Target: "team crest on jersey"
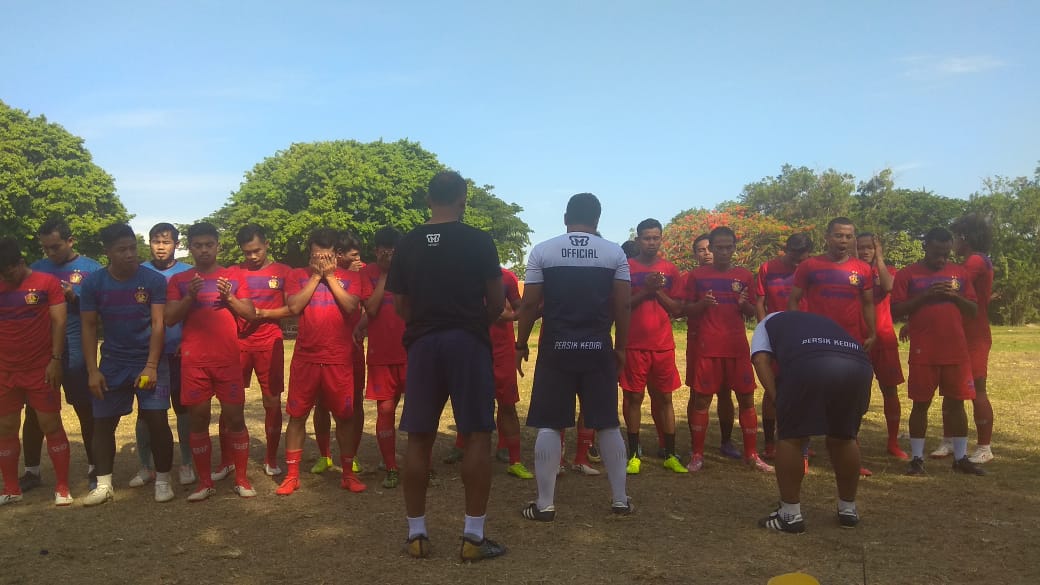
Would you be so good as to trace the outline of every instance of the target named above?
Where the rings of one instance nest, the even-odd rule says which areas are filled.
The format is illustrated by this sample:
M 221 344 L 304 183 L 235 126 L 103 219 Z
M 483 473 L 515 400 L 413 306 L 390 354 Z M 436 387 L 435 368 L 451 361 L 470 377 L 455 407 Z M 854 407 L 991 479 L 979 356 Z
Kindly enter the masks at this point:
M 39 293 L 34 289 L 30 289 L 24 297 L 24 299 L 27 305 L 37 305 L 41 301 L 41 297 Z
M 268 282 L 268 285 L 269 289 L 278 289 L 280 286 L 280 279 L 276 277 L 271 277 Z
M 956 278 L 952 278 L 951 281 L 951 289 L 955 291 L 959 291 L 961 288 L 961 284 L 960 280 Z
M 69 277 L 69 282 L 72 284 L 80 284 L 83 279 L 83 274 L 79 270 L 75 270 Z
M 731 284 L 731 287 L 732 291 L 738 293 L 742 292 L 743 288 L 744 288 L 742 283 L 738 280 L 734 280 Z
M 426 237 L 429 246 L 438 246 L 441 236 L 438 232 L 434 234 L 427 234 Z
M 590 240 L 589 236 L 578 236 L 572 235 L 568 237 L 572 246 L 588 246 Z
M 134 295 L 135 301 L 140 304 L 147 304 L 150 298 L 149 294 L 144 287 L 138 287 Z
M 852 272 L 849 276 L 849 283 L 854 286 L 859 286 L 861 282 L 861 277 L 857 272 Z

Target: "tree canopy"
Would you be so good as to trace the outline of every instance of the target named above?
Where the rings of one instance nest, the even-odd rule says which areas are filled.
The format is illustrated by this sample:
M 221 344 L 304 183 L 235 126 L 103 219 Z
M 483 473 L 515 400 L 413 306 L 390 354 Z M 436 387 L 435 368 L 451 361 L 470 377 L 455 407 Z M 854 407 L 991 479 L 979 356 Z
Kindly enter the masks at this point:
M 57 124 L 49 122 L 44 116 L 31 117 L 27 112 L 11 107 L 0 100 L 0 233 L 14 237 L 22 244 L 23 252 L 29 261 L 42 257 L 42 251 L 37 244 L 36 232 L 45 221 L 52 218 L 63 218 L 70 224 L 79 252 L 97 259 L 103 254 L 98 234 L 101 228 L 115 222 L 128 222 L 131 217 L 116 195 L 113 178 L 93 162 L 81 139 Z
M 425 199 L 427 184 L 434 174 L 446 168 L 433 153 L 425 150 L 416 142 L 406 141 L 365 143 L 343 140 L 294 144 L 257 164 L 246 176 L 238 191 L 232 194 L 226 204 L 205 220 L 214 223 L 222 232 L 221 262 L 232 263 L 242 259 L 235 237 L 238 228 L 250 222 L 259 224 L 267 230 L 273 256 L 291 264 L 305 264 L 304 245 L 310 231 L 318 225 L 348 230 L 359 236 L 364 246 L 369 246 L 374 232 L 387 224 L 406 232 L 430 217 Z M 502 201 L 494 194 L 492 185 L 477 186 L 469 180 L 469 199 L 464 221 L 489 232 L 495 240 L 503 265 L 522 269 L 523 251 L 529 243 L 530 228 L 519 216 L 521 206 Z

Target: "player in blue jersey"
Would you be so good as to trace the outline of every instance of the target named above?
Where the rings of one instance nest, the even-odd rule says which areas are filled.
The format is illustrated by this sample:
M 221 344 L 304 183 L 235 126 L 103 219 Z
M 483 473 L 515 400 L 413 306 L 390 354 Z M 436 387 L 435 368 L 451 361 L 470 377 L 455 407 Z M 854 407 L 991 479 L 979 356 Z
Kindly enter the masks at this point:
M 81 433 L 88 464 L 88 474 L 91 490 L 96 482 L 92 449 L 93 421 L 90 394 L 87 384 L 87 375 L 81 348 L 80 334 L 79 297 L 82 281 L 89 274 L 101 268 L 100 264 L 94 260 L 78 254 L 75 249 L 75 239 L 67 222 L 61 219 L 52 219 L 45 222 L 36 233 L 46 256 L 30 265 L 30 270 L 50 274 L 57 277 L 65 294 L 67 308 L 66 349 L 63 359 L 64 368 L 62 385 L 67 403 L 75 409 L 80 425 Z M 27 405 L 23 431 L 23 438 L 25 473 L 18 479 L 23 492 L 41 485 L 40 462 L 44 435 L 40 428 L 36 411 Z
M 163 314 L 166 296 L 166 281 L 162 276 L 141 266 L 137 258 L 137 239 L 132 229 L 124 224 L 113 224 L 101 230 L 101 237 L 109 262 L 107 267 L 91 274 L 84 280 L 81 294 L 82 340 L 90 390 L 93 396 L 94 440 L 98 485 L 82 501 L 87 507 L 102 504 L 113 499 L 112 471 L 116 449 L 115 432 L 121 417 L 132 412 L 135 396 L 138 403 L 138 418 L 148 425 L 152 455 L 156 466 L 155 497 L 156 502 L 167 502 L 175 497 L 169 482 L 173 453 L 173 440 L 167 417 L 169 406 L 169 362 L 161 362 L 164 336 Z M 98 323 L 104 327 L 104 341 L 101 347 L 101 360 L 98 366 Z

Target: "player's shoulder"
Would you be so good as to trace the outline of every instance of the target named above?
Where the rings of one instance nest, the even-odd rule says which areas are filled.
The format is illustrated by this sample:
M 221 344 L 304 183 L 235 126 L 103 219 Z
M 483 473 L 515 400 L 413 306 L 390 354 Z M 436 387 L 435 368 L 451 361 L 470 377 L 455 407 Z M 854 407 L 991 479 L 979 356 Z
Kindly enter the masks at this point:
M 80 254 L 73 262 L 71 268 L 83 271 L 89 271 L 93 272 L 99 270 L 103 267 L 100 262 L 92 258 Z
M 145 265 L 140 265 L 135 275 L 135 279 L 149 285 L 161 285 L 165 286 L 166 280 L 162 275 L 145 267 Z M 102 274 L 108 271 L 98 271 L 87 278 L 89 279 L 94 276 L 94 274 Z
M 504 267 L 500 267 L 504 281 L 513 282 L 519 282 L 517 275 L 511 270 Z
M 48 272 L 36 269 L 32 269 L 31 273 L 23 282 L 20 288 L 25 288 L 32 287 L 41 288 L 47 286 L 58 286 L 60 289 L 60 281 L 58 277 Z

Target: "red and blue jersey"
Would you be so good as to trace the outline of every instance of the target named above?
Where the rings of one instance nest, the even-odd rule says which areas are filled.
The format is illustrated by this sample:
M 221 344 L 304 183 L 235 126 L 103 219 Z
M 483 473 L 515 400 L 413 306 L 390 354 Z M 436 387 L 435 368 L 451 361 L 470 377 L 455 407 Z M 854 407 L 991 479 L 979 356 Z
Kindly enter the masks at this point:
M 178 301 L 189 296 L 189 286 L 195 275 L 200 276 L 204 281 L 183 322 L 181 350 L 182 364 L 187 367 L 226 366 L 235 366 L 239 364 L 238 328 L 237 319 L 229 305 L 220 295 L 217 288 L 218 278 L 225 277 L 231 282 L 231 295 L 241 299 L 249 299 L 251 294 L 239 270 L 219 267 L 212 272 L 205 274 L 192 270 L 179 273 L 170 278 L 167 287 L 167 302 Z
M 969 364 L 969 356 L 964 328 L 964 317 L 953 300 L 934 298 L 927 301 L 908 317 L 908 333 L 910 337 L 910 351 L 909 362 L 913 364 L 936 365 Z M 938 282 L 950 282 L 954 290 L 968 300 L 976 301 L 976 294 L 969 275 L 959 264 L 947 263 L 941 270 L 935 271 L 918 261 L 897 272 L 891 297 L 893 303 L 899 304 L 927 294 L 930 286 Z
M 840 325 L 855 339 L 861 342 L 866 338 L 862 317 L 862 292 L 872 286 L 872 270 L 865 262 L 851 257 L 837 263 L 826 255 L 820 255 L 806 260 L 800 263 L 795 273 L 794 285 L 802 290 L 808 311 L 826 316 Z
M 697 326 L 695 356 L 700 357 L 722 357 L 729 358 L 750 356 L 745 324 L 745 318 L 740 306 L 741 293 L 747 293 L 749 303 L 755 302 L 754 277 L 750 271 L 741 267 L 733 267 L 721 272 L 713 264 L 696 268 L 687 274 L 684 296 L 688 302 L 696 302 L 706 297 L 710 291 L 718 303 L 709 307 L 700 314 Z
M 29 267 L 34 271 L 47 273 L 70 285 L 77 297 L 81 294 L 83 280 L 90 274 L 103 268 L 97 261 L 78 254 L 75 258 L 63 264 L 56 264 L 47 257 L 36 261 Z M 66 328 L 67 350 L 78 355 L 81 350 L 81 326 L 78 300 L 67 305 L 67 323 Z
M 515 351 L 515 331 L 513 321 L 495 320 L 490 327 L 490 335 L 493 352 L 497 353 Z M 519 283 L 517 276 L 509 269 L 501 268 L 506 305 L 516 307 L 520 300 Z
M 756 279 L 755 294 L 760 298 L 764 298 L 765 309 L 767 314 L 786 311 L 791 290 L 794 285 L 794 279 L 796 267 L 789 264 L 782 257 L 778 257 L 762 264 L 759 269 Z M 806 311 L 808 306 L 804 295 L 799 304 L 799 310 Z
M 0 372 L 17 372 L 45 367 L 50 359 L 52 349 L 50 307 L 65 303 L 64 292 L 58 279 L 51 275 L 33 270 L 20 284 L 13 286 L 0 279 Z
M 872 266 L 871 276 L 872 280 L 873 300 L 875 307 L 875 322 L 877 342 L 892 346 L 897 346 L 898 342 L 896 338 L 891 310 L 891 295 L 883 290 L 878 270 Z M 893 276 L 897 273 L 892 267 L 884 266 Z M 866 330 L 865 323 L 861 323 L 864 333 Z
M 368 339 L 367 364 L 372 365 L 384 365 L 403 364 L 407 362 L 407 352 L 403 344 L 403 338 L 405 330 L 405 322 L 397 314 L 394 307 L 393 294 L 384 288 L 383 297 L 380 302 L 379 310 L 375 313 L 368 313 Z M 382 272 L 378 264 L 370 263 L 360 270 L 362 289 L 361 298 L 367 302 L 374 292 Z
M 154 271 L 139 267 L 133 277 L 126 280 L 116 280 L 106 268 L 93 273 L 84 279 L 80 300 L 81 312 L 96 312 L 104 329 L 104 337 L 101 349 L 101 363 L 112 361 L 122 365 L 142 367 L 147 360 L 151 333 L 151 313 L 153 305 L 164 305 L 166 301 L 167 284 L 164 278 Z
M 994 277 L 994 271 L 991 259 L 986 254 L 976 253 L 965 259 L 962 265 L 967 273 L 977 296 L 978 311 L 975 317 L 965 321 L 965 332 L 970 342 L 991 342 L 991 336 L 988 309 L 991 297 Z
M 248 287 L 251 299 L 256 309 L 274 310 L 286 306 L 284 294 L 286 279 L 293 269 L 284 264 L 274 262 L 255 270 L 249 268 L 244 264 L 239 264 L 237 268 Z M 274 342 L 283 338 L 279 319 L 267 319 L 248 321 L 240 319 L 238 335 L 240 349 L 247 351 L 269 350 Z
M 294 350 L 294 358 L 308 363 L 348 365 L 352 363 L 354 347 L 353 330 L 349 325 L 350 315 L 340 307 L 327 283 L 322 278 L 309 301 L 299 316 L 297 338 Z M 351 295 L 360 298 L 362 290 L 361 281 L 361 273 L 337 268 L 334 274 L 340 285 Z M 301 293 L 311 277 L 311 269 L 295 269 L 289 275 L 286 282 L 285 293 L 288 298 Z
M 627 349 L 658 351 L 674 350 L 674 340 L 670 315 L 663 305 L 654 297 L 650 297 L 632 308 Z M 651 265 L 646 265 L 634 258 L 629 258 L 629 265 L 633 297 L 643 291 L 648 277 L 656 273 L 661 273 L 664 277 L 664 285 L 661 289 L 671 298 L 679 299 L 683 298 L 683 280 L 677 267 L 666 260 L 657 257 Z
M 182 335 L 183 323 L 166 326 L 163 354 L 176 355 L 180 350 Z M 142 266 L 155 272 L 163 276 L 167 283 L 175 275 L 193 269 L 193 266 L 183 262 L 175 261 L 173 265 L 165 269 L 160 269 L 150 262 L 143 263 Z

